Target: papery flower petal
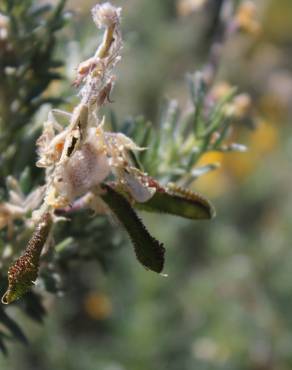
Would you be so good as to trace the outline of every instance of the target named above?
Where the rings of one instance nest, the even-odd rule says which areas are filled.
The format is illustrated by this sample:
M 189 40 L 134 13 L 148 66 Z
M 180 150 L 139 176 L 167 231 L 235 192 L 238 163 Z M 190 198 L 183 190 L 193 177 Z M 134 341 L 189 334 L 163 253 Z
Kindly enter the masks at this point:
M 141 203 L 145 202 L 152 198 L 155 192 L 155 188 L 148 187 L 141 182 L 135 175 L 128 173 L 124 172 L 124 178 L 125 184 L 132 197 L 138 202 Z
M 97 4 L 92 10 L 92 16 L 94 21 L 98 28 L 109 27 L 109 26 L 117 24 L 120 20 L 121 10 L 121 8 L 117 8 L 113 6 L 108 2 L 107 2 L 103 4 Z

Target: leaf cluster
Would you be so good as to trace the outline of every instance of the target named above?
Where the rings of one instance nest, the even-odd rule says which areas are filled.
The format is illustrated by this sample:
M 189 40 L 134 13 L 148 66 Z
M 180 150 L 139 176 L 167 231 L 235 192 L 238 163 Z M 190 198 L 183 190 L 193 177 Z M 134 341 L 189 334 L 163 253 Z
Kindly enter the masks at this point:
M 1 41 L 0 48 L 0 77 L 1 81 L 0 94 L 0 149 L 1 183 L 4 176 L 11 173 L 11 168 L 17 170 L 22 164 L 21 160 L 15 161 L 19 148 L 16 146 L 29 140 L 29 134 L 26 125 L 41 106 L 46 103 L 58 104 L 63 100 L 43 94 L 51 82 L 62 78 L 58 70 L 64 63 L 55 58 L 56 40 L 56 32 L 64 27 L 67 17 L 63 11 L 65 0 L 60 0 L 56 6 L 45 4 L 38 5 L 36 1 L 28 0 L 19 1 L 11 0 L 3 0 L 0 5 L 0 14 L 8 19 L 7 32 L 7 38 Z
M 40 4 L 32 0 L 3 0 L 0 4 L 0 14 L 7 19 L 7 38 L 0 40 L 0 78 L 1 82 L 0 89 L 0 197 L 5 199 L 5 180 L 8 174 L 18 173 L 32 158 L 35 137 L 32 133 L 32 119 L 35 113 L 46 103 L 52 103 L 56 106 L 63 100 L 46 94 L 47 87 L 54 81 L 59 80 L 63 77 L 57 70 L 63 66 L 63 62 L 54 58 L 57 44 L 56 33 L 64 27 L 67 21 L 67 17 L 64 11 L 65 0 L 61 0 L 54 6 L 50 4 Z M 7 342 L 17 340 L 23 343 L 27 343 L 25 336 L 16 322 L 6 312 L 3 306 L 0 306 L 0 315 L 1 328 L 0 335 L 0 348 L 3 353 L 7 353 Z M 28 316 L 37 322 L 41 322 L 45 313 L 40 297 L 35 292 L 29 292 L 17 306 Z M 23 231 L 20 223 L 16 225 L 16 229 L 22 231 L 17 239 L 8 241 L 6 233 L 2 230 L 0 234 L 0 245 L 1 253 L 10 248 L 12 242 L 14 251 L 18 250 L 17 246 L 26 240 L 28 231 Z M 30 171 L 26 168 L 20 177 L 20 184 L 24 193 L 28 193 L 33 187 Z M 6 263 L 5 258 L 2 262 L 0 274 L 1 284 L 0 289 L 3 294 L 6 287 Z
M 232 89 L 229 93 L 214 103 L 210 105 L 210 90 L 204 80 L 202 72 L 188 75 L 188 81 L 191 105 L 189 112 L 182 111 L 175 100 L 165 101 L 162 110 L 157 126 L 151 122 L 147 121 L 141 116 L 134 119 L 129 119 L 122 124 L 122 130 L 128 135 L 133 138 L 136 143 L 147 150 L 139 152 L 134 159 L 139 167 L 164 184 L 175 182 L 183 186 L 187 186 L 204 174 L 217 168 L 218 163 L 212 163 L 200 167 L 196 166 L 203 154 L 212 151 L 245 151 L 244 146 L 232 143 L 226 144 L 230 131 L 236 120 L 232 115 L 226 113 L 228 106 L 233 100 L 236 95 L 236 89 Z M 111 120 L 113 128 L 117 128 L 117 119 L 111 112 Z

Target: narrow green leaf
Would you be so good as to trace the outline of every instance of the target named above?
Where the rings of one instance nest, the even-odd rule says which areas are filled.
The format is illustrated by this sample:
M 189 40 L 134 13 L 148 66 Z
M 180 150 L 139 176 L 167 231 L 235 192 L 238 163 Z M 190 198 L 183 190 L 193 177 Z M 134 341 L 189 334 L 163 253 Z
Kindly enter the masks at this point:
M 36 292 L 29 291 L 23 298 L 19 303 L 22 309 L 26 314 L 29 317 L 36 322 L 41 323 L 42 323 L 46 314 L 46 311 L 42 303 L 42 301 L 41 296 L 35 293 Z
M 7 356 L 8 355 L 8 351 L 6 346 L 4 342 L 4 339 L 2 335 L 2 332 L 0 332 L 0 350 L 4 356 Z
M 19 182 L 20 184 L 21 189 L 24 194 L 27 194 L 31 188 L 31 171 L 29 167 L 24 167 L 26 168 L 22 171 Z
M 189 75 L 187 79 L 189 86 L 190 93 L 192 100 L 194 108 L 194 112 L 193 123 L 194 131 L 196 135 L 200 136 L 200 132 L 203 128 L 203 124 L 202 113 L 204 106 L 204 101 L 207 89 L 206 90 L 206 85 L 201 72 L 198 72 L 193 75 Z
M 150 121 L 146 121 L 144 126 L 143 133 L 143 135 L 139 144 L 142 147 L 146 147 L 151 146 L 148 144 L 151 144 L 151 135 L 152 135 L 154 130 L 153 127 L 152 123 Z M 142 152 L 143 156 L 145 153 L 144 151 L 144 153 Z
M 201 134 L 201 138 L 209 135 L 216 131 L 224 126 L 225 117 L 225 113 L 224 109 L 229 102 L 235 97 L 237 90 L 236 88 L 233 88 L 230 92 L 221 99 L 219 101 L 213 109 L 208 120 L 206 130 Z
M 220 166 L 220 164 L 215 162 L 216 163 L 211 163 L 203 166 L 197 167 L 194 168 L 191 172 L 191 179 L 194 180 L 206 174 L 219 168 Z
M 131 159 L 135 167 L 143 171 L 143 167 L 137 155 L 133 151 L 129 151 L 129 156 Z
M 4 310 L 0 310 L 0 321 L 10 332 L 15 339 L 24 344 L 26 344 L 28 343 L 27 339 L 22 330 L 16 322 L 6 314 Z
M 118 132 L 118 121 L 117 117 L 115 113 L 112 109 L 110 109 L 109 114 L 109 119 L 111 123 L 111 130 L 114 132 Z
M 32 17 L 37 17 L 44 16 L 44 14 L 48 12 L 52 9 L 52 5 L 48 4 L 44 4 L 46 5 L 35 6 L 31 7 L 33 8 L 29 10 L 28 15 Z
M 106 192 L 102 197 L 102 198 L 107 204 L 127 231 L 133 243 L 137 259 L 147 268 L 158 273 L 162 271 L 164 264 L 164 256 L 165 250 L 162 244 L 150 235 L 148 231 L 127 200 L 120 194 L 107 185 L 102 186 Z

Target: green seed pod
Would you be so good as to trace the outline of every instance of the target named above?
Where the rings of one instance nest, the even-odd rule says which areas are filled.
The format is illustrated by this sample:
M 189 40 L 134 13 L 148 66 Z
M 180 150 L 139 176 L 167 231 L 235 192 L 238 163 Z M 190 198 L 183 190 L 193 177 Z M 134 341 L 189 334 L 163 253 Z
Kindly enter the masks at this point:
M 163 189 L 157 189 L 156 193 L 147 201 L 142 203 L 136 203 L 134 207 L 149 212 L 157 212 L 166 213 L 194 220 L 211 219 L 215 216 L 215 209 L 209 201 L 201 195 L 188 189 L 186 189 L 172 184 Z
M 101 196 L 108 206 L 118 219 L 128 233 L 134 246 L 137 259 L 141 263 L 147 268 L 158 273 L 162 272 L 164 265 L 164 259 L 165 249 L 162 244 L 158 241 L 150 234 L 141 220 L 133 209 L 128 201 L 123 195 L 116 191 L 108 185 L 103 184 L 103 189 L 107 191 Z
M 8 288 L 1 300 L 3 304 L 8 304 L 18 299 L 28 291 L 34 283 L 38 276 L 39 262 L 42 249 L 47 239 L 52 223 L 52 218 L 50 213 L 44 213 L 30 239 L 24 252 L 8 270 Z

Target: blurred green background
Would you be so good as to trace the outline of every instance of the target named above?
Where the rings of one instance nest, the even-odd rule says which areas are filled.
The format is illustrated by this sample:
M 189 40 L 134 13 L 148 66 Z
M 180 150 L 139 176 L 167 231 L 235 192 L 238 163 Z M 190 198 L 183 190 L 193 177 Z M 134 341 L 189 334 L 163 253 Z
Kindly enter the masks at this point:
M 292 81 L 292 0 L 257 0 L 256 4 L 262 27 L 260 36 L 235 35 L 225 45 L 218 81 L 227 81 L 251 95 L 256 123 L 255 129 L 238 128 L 239 141 L 249 145 L 249 153 L 207 154 L 201 162 L 222 161 L 222 168 L 203 177 L 193 187 L 212 199 L 217 209 L 217 218 L 210 222 L 191 222 L 168 216 L 143 215 L 152 232 L 167 245 L 166 279 L 144 270 L 134 259 L 131 248 L 126 246 L 115 252 L 110 270 L 105 274 L 93 261 L 72 267 L 67 283 L 68 289 L 62 297 L 46 297 L 46 306 L 49 314 L 41 327 L 22 317 L 22 324 L 29 335 L 30 345 L 26 347 L 13 344 L 8 359 L 0 358 L 0 369 L 23 370 L 151 370 L 222 370 L 288 370 L 292 368 L 292 199 L 291 187 L 292 133 L 291 121 Z M 183 110 L 187 105 L 187 91 L 184 74 L 201 68 L 206 59 L 208 44 L 204 36 L 210 25 L 208 15 L 201 11 L 195 12 L 187 11 L 179 0 L 120 0 L 113 3 L 123 7 L 123 26 L 125 42 L 122 61 L 117 70 L 118 81 L 113 96 L 115 111 L 119 118 L 143 113 L 149 119 L 156 120 L 164 97 L 177 99 Z M 97 40 L 95 26 L 88 21 L 89 10 L 96 1 L 71 1 L 67 4 L 73 13 L 73 22 L 62 35 L 66 56 L 66 71 L 68 82 L 56 83 L 49 90 L 65 94 L 69 100 L 73 97 L 70 84 L 76 65 L 94 50 Z M 19 317 L 17 309 L 11 308 L 9 312 L 12 317 Z

